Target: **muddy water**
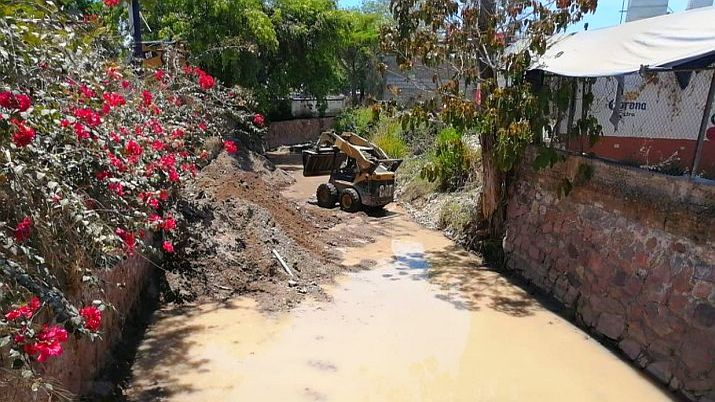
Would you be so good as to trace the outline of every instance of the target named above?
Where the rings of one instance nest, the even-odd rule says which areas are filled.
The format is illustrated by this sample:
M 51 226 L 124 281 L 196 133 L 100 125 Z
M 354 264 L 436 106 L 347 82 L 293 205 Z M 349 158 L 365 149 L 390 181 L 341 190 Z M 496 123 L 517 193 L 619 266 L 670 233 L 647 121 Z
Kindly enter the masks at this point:
M 376 268 L 342 276 L 330 290 L 332 302 L 307 301 L 288 313 L 262 315 L 251 300 L 240 299 L 221 305 L 205 305 L 192 310 L 189 314 L 165 311 L 150 329 L 132 373 L 136 381 L 130 394 L 133 400 L 216 401 L 667 401 L 670 397 L 577 328 L 555 315 L 518 287 L 497 274 L 482 268 L 479 259 L 461 250 L 437 232 L 425 230 L 408 219 L 399 208 L 393 207 L 387 217 L 367 221 L 382 235 L 365 247 L 345 250 L 345 264 L 354 264 L 366 258 L 378 260 Z

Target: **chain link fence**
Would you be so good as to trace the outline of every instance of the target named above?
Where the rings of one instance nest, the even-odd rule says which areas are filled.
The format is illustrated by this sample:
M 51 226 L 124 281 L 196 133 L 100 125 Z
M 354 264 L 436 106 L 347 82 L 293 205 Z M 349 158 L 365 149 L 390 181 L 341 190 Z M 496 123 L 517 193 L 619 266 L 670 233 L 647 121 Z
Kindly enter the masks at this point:
M 694 70 L 646 71 L 621 77 L 575 78 L 545 74 L 542 88 L 547 96 L 550 117 L 544 140 L 556 144 L 563 149 L 628 165 L 672 175 L 686 175 L 715 180 L 715 111 L 712 102 L 713 69 Z

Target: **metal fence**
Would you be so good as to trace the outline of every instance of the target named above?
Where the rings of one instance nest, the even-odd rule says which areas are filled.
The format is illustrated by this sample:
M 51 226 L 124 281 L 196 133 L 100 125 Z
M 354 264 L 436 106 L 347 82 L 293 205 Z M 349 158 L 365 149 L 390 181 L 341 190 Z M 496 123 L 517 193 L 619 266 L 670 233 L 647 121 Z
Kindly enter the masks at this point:
M 563 149 L 671 175 L 688 175 L 701 178 L 715 179 L 715 110 L 712 99 L 715 88 L 714 69 L 696 70 L 643 71 L 621 77 L 575 78 L 550 75 L 544 76 L 543 88 L 549 96 L 550 126 L 545 132 L 545 140 L 553 142 Z

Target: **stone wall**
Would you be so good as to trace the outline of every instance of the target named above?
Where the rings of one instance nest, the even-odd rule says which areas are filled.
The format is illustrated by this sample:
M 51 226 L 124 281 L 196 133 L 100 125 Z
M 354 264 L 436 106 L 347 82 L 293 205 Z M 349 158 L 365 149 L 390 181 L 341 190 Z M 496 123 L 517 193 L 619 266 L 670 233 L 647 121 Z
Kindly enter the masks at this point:
M 324 118 L 319 118 L 299 119 L 275 122 L 271 123 L 265 138 L 265 142 L 268 149 L 274 149 L 280 146 L 287 145 L 292 145 L 316 141 L 322 132 L 333 128 L 335 124 L 335 117 L 326 117 Z
M 103 311 L 101 334 L 102 338 L 93 342 L 86 338 L 79 338 L 71 335 L 67 342 L 63 344 L 64 351 L 61 357 L 50 359 L 45 363 L 36 365 L 43 378 L 52 379 L 63 388 L 77 396 L 93 389 L 95 376 L 112 360 L 111 350 L 119 344 L 129 319 L 141 305 L 141 301 L 146 299 L 147 286 L 150 282 L 153 268 L 151 262 L 145 257 L 137 255 L 132 257 L 110 270 L 102 272 L 98 275 L 105 283 L 105 294 L 101 296 L 90 292 L 76 298 L 79 306 L 89 304 L 95 297 L 114 307 Z M 27 401 L 39 396 L 39 400 L 43 400 L 43 395 L 34 395 L 26 388 L 13 386 L 13 379 L 4 387 L 0 387 L 0 401 Z
M 519 170 L 510 186 L 507 213 L 507 235 L 504 241 L 507 267 L 556 298 L 573 313 L 578 323 L 621 350 L 623 354 L 673 390 L 692 400 L 715 401 L 715 185 L 693 182 L 684 177 L 672 177 L 571 155 L 555 167 L 535 172 L 527 162 Z M 566 196 L 566 179 L 574 186 Z M 532 160 L 536 153 L 532 148 L 526 160 Z

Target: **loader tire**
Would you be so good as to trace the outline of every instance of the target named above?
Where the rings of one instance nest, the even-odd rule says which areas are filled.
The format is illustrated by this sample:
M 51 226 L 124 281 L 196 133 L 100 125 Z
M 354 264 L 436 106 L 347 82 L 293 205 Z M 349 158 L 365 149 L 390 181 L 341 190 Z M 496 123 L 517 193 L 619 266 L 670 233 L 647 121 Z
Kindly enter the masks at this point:
M 331 183 L 324 183 L 320 184 L 316 192 L 316 196 L 318 205 L 324 208 L 333 208 L 338 200 L 338 191 L 336 187 Z
M 355 189 L 351 188 L 347 188 L 341 193 L 340 198 L 340 207 L 345 211 L 350 212 L 354 212 L 360 209 L 360 199 L 359 195 Z

